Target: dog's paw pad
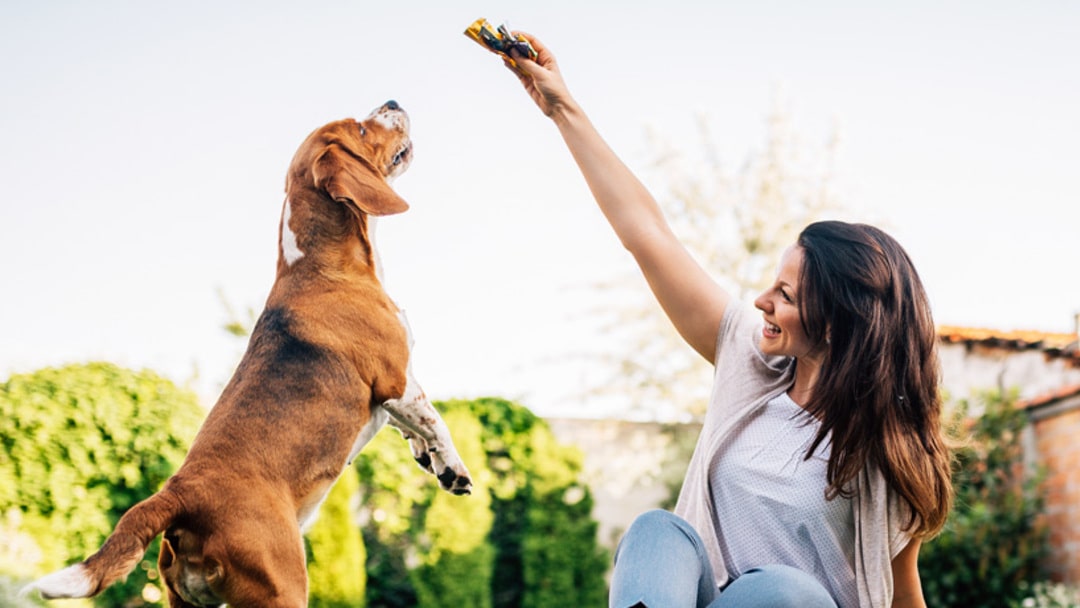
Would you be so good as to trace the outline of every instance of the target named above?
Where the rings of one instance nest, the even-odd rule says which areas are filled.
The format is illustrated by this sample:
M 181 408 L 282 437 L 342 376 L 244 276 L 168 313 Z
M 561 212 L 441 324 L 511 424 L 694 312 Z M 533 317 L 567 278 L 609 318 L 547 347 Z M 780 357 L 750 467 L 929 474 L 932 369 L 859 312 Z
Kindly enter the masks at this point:
M 459 475 L 448 467 L 437 477 L 442 488 L 456 495 L 465 495 L 471 493 L 471 481 L 467 475 Z
M 470 478 L 463 476 L 458 478 L 454 487 L 451 487 L 449 491 L 453 494 L 458 495 L 467 495 L 471 494 L 471 488 L 472 484 Z
M 436 476 L 443 488 L 449 489 L 453 486 L 455 481 L 457 478 L 457 474 L 451 469 L 448 467 L 440 474 Z
M 430 456 L 426 453 L 422 453 L 421 455 L 415 458 L 416 461 L 420 467 L 424 470 L 429 472 L 433 472 L 432 464 L 432 460 Z

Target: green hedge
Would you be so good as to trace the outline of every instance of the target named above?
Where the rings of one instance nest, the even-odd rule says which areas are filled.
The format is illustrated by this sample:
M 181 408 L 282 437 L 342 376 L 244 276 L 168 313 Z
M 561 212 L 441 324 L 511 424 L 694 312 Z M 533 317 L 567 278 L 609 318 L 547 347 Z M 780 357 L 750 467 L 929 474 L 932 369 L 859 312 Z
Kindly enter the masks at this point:
M 36 559 L 0 560 L 0 573 L 26 579 L 80 561 L 98 549 L 126 509 L 157 491 L 183 458 L 205 413 L 193 392 L 181 389 L 151 371 L 130 371 L 105 362 L 45 369 L 30 374 L 13 376 L 0 386 L 0 488 L 0 515 L 17 522 L 16 534 L 25 541 L 31 538 Z M 153 543 L 145 558 L 125 582 L 117 583 L 94 600 L 98 606 L 139 606 L 164 594 L 156 571 L 157 543 Z
M 394 431 L 384 431 L 358 459 L 364 507 L 372 521 L 364 533 L 368 545 L 369 607 L 492 606 L 496 608 L 603 605 L 606 595 L 605 574 L 609 558 L 596 541 L 597 524 L 591 517 L 592 496 L 580 480 L 582 457 L 578 450 L 558 444 L 545 423 L 525 408 L 504 399 L 489 398 L 439 403 L 458 448 L 475 478 L 474 494 L 469 497 L 452 497 L 438 489 L 412 465 L 404 463 L 400 454 L 409 452 Z M 465 524 L 475 520 L 475 529 L 486 529 L 484 542 L 445 542 L 436 529 Z M 448 560 L 447 549 L 457 546 L 475 547 Z M 489 501 L 489 516 L 478 517 L 475 506 Z
M 1022 441 L 1022 435 L 1028 422 L 1026 413 L 1014 407 L 1016 394 L 1004 396 L 999 392 L 988 392 L 980 396 L 983 413 L 968 419 L 969 404 L 963 401 L 958 408 L 957 424 L 965 428 L 969 437 L 957 453 L 957 467 L 954 474 L 955 506 L 941 535 L 921 546 L 919 566 L 927 604 L 932 608 L 977 606 L 987 608 L 1019 605 L 1036 582 L 1045 579 L 1041 564 L 1049 549 L 1048 530 L 1039 520 L 1044 504 L 1040 472 L 1025 466 Z

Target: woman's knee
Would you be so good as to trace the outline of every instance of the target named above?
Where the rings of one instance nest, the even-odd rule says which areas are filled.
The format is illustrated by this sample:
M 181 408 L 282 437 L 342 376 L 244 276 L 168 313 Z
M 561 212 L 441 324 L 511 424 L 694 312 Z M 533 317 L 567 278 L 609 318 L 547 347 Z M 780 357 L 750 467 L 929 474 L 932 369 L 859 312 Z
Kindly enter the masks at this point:
M 671 512 L 660 509 L 653 509 L 637 516 L 626 531 L 626 536 L 636 535 L 662 535 L 676 531 L 680 532 L 680 536 L 684 536 L 693 541 L 699 538 L 698 533 L 686 520 Z
M 654 509 L 643 513 L 636 518 L 624 534 L 616 552 L 616 559 L 623 546 L 634 546 L 645 545 L 655 548 L 666 547 L 670 549 L 676 547 L 683 547 L 695 553 L 702 553 L 702 541 L 690 524 L 675 514 L 661 509 Z
M 661 509 L 654 509 L 644 512 L 637 516 L 631 524 L 626 533 L 627 535 L 653 531 L 673 526 L 677 528 L 683 523 L 679 517 L 668 511 Z
M 721 608 L 727 606 L 752 607 L 825 608 L 836 608 L 836 602 L 821 583 L 811 575 L 793 567 L 782 565 L 768 565 L 752 569 L 742 574 L 722 591 L 717 606 Z
M 639 515 L 632 523 L 622 538 L 616 551 L 609 600 L 609 605 L 615 607 L 633 606 L 638 603 L 651 607 L 690 605 L 705 605 L 715 596 L 716 588 L 708 558 L 703 549 L 703 543 L 690 524 L 678 516 L 664 510 L 652 510 Z

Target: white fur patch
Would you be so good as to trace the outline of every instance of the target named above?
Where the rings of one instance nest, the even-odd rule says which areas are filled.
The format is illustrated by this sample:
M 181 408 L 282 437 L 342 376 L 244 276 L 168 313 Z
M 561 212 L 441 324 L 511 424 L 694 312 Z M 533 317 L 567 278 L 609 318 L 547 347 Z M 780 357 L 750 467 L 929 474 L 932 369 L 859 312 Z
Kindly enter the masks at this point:
M 375 268 L 376 276 L 379 281 L 385 288 L 385 281 L 381 259 L 376 244 L 376 229 L 378 222 L 376 217 L 368 215 L 368 226 L 367 231 L 372 250 L 372 254 Z
M 47 575 L 28 585 L 20 591 L 20 595 L 28 595 L 37 589 L 45 599 L 66 598 L 81 598 L 88 597 L 94 590 L 96 585 L 87 572 L 85 567 L 80 563 Z
M 290 228 L 289 223 L 291 216 L 291 201 L 286 200 L 282 216 L 281 241 L 282 253 L 286 261 L 287 265 L 291 266 L 304 255 L 297 245 L 295 233 Z
M 351 465 L 354 459 L 359 453 L 374 437 L 377 433 L 387 422 L 389 415 L 387 411 L 378 405 L 372 407 L 369 420 L 365 426 L 359 432 L 355 440 L 346 464 Z
M 375 111 L 368 117 L 372 120 L 383 127 L 388 130 L 403 130 L 407 124 L 402 113 L 398 112 L 382 111 Z
M 398 315 L 398 320 L 406 331 L 407 347 L 410 353 L 410 356 L 408 364 L 410 370 L 412 361 L 411 354 L 414 344 L 414 337 L 404 309 L 399 309 Z

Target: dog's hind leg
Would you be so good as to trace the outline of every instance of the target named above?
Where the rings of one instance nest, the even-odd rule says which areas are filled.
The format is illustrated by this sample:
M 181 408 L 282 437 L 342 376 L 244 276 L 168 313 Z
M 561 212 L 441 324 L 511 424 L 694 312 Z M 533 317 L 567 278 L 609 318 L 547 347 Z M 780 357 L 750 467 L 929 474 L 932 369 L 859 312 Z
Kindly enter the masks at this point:
M 308 604 L 308 585 L 305 549 L 301 534 L 292 514 L 269 505 L 248 503 L 235 508 L 246 508 L 247 518 L 231 526 L 207 554 L 218 559 L 227 554 L 229 566 L 218 584 L 222 590 L 221 596 L 227 599 L 229 608 L 306 608 Z

